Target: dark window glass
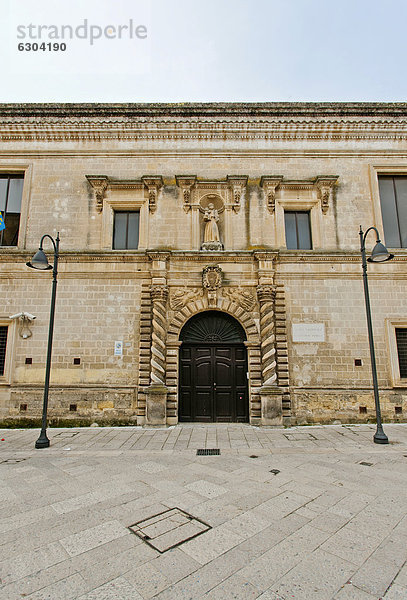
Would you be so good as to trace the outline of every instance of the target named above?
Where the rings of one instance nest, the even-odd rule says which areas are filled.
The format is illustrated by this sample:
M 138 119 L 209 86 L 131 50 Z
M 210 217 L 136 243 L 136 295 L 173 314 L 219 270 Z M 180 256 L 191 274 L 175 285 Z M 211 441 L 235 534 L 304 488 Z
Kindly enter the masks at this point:
M 399 361 L 400 377 L 403 378 L 407 378 L 407 328 L 396 328 L 396 338 L 398 354 Z
M 5 360 L 6 351 L 7 339 L 8 327 L 6 326 L 0 326 L 0 376 L 4 376 Z
M 289 249 L 312 249 L 312 245 L 310 223 L 310 216 L 309 212 L 289 211 L 284 212 L 285 220 L 286 247 Z
M 131 212 L 123 212 L 115 212 L 114 217 L 113 249 L 137 249 L 139 240 L 139 219 L 140 213 L 135 211 Z
M 24 180 L 22 175 L 0 175 L 0 207 L 6 228 L 0 232 L 0 246 L 17 246 L 20 220 L 22 193 Z
M 399 248 L 403 248 L 407 247 L 407 177 L 395 176 L 379 176 L 379 186 L 385 242 L 388 247 Z

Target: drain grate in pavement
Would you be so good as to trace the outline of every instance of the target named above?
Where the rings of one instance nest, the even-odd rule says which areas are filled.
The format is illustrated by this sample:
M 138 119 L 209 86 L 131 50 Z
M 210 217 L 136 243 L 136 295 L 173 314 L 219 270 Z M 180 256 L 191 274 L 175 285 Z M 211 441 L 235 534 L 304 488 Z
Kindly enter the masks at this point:
M 159 552 L 163 553 L 186 542 L 211 529 L 210 525 L 178 508 L 173 508 L 152 516 L 136 523 L 127 528 L 139 537 L 150 546 Z
M 196 455 L 200 456 L 209 455 L 220 455 L 220 449 L 197 449 Z
M 360 465 L 367 466 L 373 466 L 373 463 L 365 462 L 363 461 L 359 463 Z

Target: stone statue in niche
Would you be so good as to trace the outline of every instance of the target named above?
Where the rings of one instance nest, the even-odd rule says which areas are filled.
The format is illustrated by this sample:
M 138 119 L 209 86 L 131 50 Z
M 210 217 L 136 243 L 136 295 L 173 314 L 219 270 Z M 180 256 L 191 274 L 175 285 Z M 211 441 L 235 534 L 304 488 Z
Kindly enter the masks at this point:
M 221 242 L 218 224 L 219 220 L 219 214 L 223 209 L 223 204 L 221 199 L 216 196 L 207 196 L 200 201 L 200 209 L 203 214 L 203 219 L 205 224 L 204 229 L 204 236 L 203 243 L 201 247 L 202 250 L 211 251 L 218 251 L 223 249 L 223 246 Z

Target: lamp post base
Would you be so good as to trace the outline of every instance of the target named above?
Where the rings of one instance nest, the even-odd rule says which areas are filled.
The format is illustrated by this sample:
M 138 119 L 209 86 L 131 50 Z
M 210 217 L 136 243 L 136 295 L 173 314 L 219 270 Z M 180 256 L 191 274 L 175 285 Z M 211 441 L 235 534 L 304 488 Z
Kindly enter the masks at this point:
M 46 448 L 50 446 L 50 442 L 46 435 L 47 434 L 41 434 L 40 436 L 35 443 L 35 448 L 38 449 L 42 448 Z
M 382 429 L 377 429 L 373 439 L 374 441 L 374 443 L 381 444 L 387 444 L 389 443 L 389 439 L 388 438 Z

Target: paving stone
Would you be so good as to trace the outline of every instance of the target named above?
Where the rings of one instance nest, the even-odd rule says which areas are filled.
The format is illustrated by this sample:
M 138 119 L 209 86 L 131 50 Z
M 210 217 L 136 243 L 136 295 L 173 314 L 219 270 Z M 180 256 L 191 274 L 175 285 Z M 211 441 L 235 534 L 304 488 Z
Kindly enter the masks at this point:
M 101 545 L 123 536 L 130 535 L 129 531 L 125 528 L 117 521 L 110 521 L 67 537 L 60 540 L 60 542 L 70 556 L 76 556 Z
M 67 578 L 58 581 L 48 586 L 25 597 L 29 600 L 55 600 L 56 598 L 59 600 L 73 600 L 86 591 L 86 585 L 84 579 L 78 574 L 74 574 Z
M 271 589 L 283 597 L 291 596 L 305 600 L 325 600 L 332 597 L 338 590 L 348 580 L 355 569 L 355 565 L 349 562 L 339 558 L 322 550 L 318 549 L 302 561 L 276 583 Z
M 123 577 L 119 577 L 112 581 L 103 585 L 88 593 L 79 597 L 78 600 L 143 600 L 143 598 L 137 591 L 134 586 Z
M 391 586 L 384 596 L 382 600 L 405 600 L 407 597 L 407 586 L 401 586 L 396 583 L 392 585 Z
M 333 600 L 379 600 L 377 595 L 372 595 L 354 586 L 350 583 L 345 584 L 333 598 Z

